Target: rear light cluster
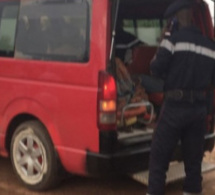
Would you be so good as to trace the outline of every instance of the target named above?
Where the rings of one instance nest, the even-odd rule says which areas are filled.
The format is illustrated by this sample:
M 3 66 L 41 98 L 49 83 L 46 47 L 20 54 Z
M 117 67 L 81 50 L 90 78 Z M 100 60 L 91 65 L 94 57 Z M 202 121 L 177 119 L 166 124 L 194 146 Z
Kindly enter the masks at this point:
M 104 71 L 100 71 L 99 74 L 98 87 L 97 112 L 98 128 L 101 130 L 115 130 L 116 128 L 116 101 L 117 97 L 116 92 L 116 84 L 114 78 L 108 73 Z

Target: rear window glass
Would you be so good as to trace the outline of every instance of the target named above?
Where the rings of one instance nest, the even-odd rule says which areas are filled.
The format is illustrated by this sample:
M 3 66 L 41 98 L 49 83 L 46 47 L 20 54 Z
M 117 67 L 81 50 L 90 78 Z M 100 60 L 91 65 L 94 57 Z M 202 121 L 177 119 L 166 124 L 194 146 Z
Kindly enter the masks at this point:
M 126 31 L 134 35 L 140 40 L 147 45 L 152 46 L 156 46 L 159 44 L 163 23 L 165 23 L 165 21 L 162 21 L 162 24 L 161 21 L 158 19 L 138 19 L 135 21 L 136 23 L 135 25 L 134 20 L 130 20 L 128 19 L 123 21 L 124 29 Z
M 44 60 L 59 61 L 65 61 L 84 62 L 88 61 L 89 57 L 90 18 L 90 0 L 69 0 L 65 1 L 59 0 L 42 0 L 38 1 L 32 0 L 27 1 L 22 1 L 19 14 L 19 20 L 17 32 L 15 54 L 16 58 Z

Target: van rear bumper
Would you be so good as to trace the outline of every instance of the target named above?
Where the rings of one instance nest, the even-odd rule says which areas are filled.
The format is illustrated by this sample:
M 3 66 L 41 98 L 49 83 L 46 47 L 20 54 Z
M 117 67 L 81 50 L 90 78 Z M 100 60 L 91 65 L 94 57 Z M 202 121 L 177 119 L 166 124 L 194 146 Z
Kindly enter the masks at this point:
M 150 148 L 141 148 L 143 149 L 130 150 L 126 150 L 126 151 L 113 154 L 101 154 L 89 152 L 87 152 L 87 161 L 86 159 L 87 167 L 87 171 L 89 175 L 101 176 L 102 175 L 110 175 L 124 173 L 130 173 L 137 172 L 142 170 L 146 170 L 148 167 L 149 158 L 150 152 Z
M 150 152 L 150 147 L 142 147 L 142 148 L 127 150 L 118 152 L 113 154 L 103 154 L 93 153 L 89 151 L 87 153 L 86 166 L 88 174 L 91 175 L 97 176 L 118 174 L 123 173 L 133 173 L 145 170 L 149 169 L 148 168 Z M 206 151 L 210 151 L 214 148 L 215 134 L 213 133 L 206 136 L 205 137 L 205 146 L 204 150 Z M 179 144 L 174 153 L 172 160 L 176 160 L 181 161 L 182 159 L 181 149 L 180 144 Z

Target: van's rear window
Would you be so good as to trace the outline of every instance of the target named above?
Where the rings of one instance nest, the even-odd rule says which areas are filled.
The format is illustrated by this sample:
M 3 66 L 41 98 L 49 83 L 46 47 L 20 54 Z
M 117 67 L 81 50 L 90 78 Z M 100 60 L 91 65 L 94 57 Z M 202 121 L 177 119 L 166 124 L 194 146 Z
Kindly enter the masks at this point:
M 15 58 L 34 59 L 40 60 L 63 61 L 86 62 L 89 58 L 90 16 L 91 5 L 89 0 L 69 0 L 65 1 L 59 0 L 42 0 L 38 1 L 32 0 L 21 1 L 17 29 L 17 33 L 15 45 Z

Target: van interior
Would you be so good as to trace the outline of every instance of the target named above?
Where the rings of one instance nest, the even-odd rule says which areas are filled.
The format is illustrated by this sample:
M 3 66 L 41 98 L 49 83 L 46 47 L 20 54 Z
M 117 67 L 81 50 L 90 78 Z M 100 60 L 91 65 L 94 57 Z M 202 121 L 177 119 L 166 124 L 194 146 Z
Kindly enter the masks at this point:
M 128 138 L 145 136 L 150 140 L 152 137 L 156 122 L 158 118 L 164 96 L 163 91 L 163 81 L 150 75 L 150 63 L 154 56 L 165 32 L 167 32 L 170 24 L 171 18 L 164 18 L 165 9 L 174 1 L 170 0 L 117 0 L 112 2 L 113 6 L 112 15 L 112 30 L 111 39 L 112 41 L 110 59 L 112 65 L 109 67 L 110 71 L 114 76 L 117 84 L 117 117 L 118 139 L 124 142 Z M 193 4 L 192 8 L 193 12 L 193 25 L 197 26 L 202 32 L 206 36 L 210 39 L 214 40 L 214 27 L 208 5 L 202 0 L 192 0 Z M 119 31 L 119 26 L 123 28 L 123 31 L 133 35 L 139 42 L 133 46 L 129 45 L 130 43 L 116 45 L 118 44 L 117 39 Z M 124 49 L 126 54 L 124 60 L 116 54 L 118 49 Z M 211 116 L 213 111 L 209 109 L 208 116 L 209 124 L 212 124 L 213 120 Z M 209 125 L 207 131 L 212 133 L 212 125 Z M 125 49 L 127 45 L 131 47 L 129 49 Z M 133 90 L 127 89 L 127 87 Z

